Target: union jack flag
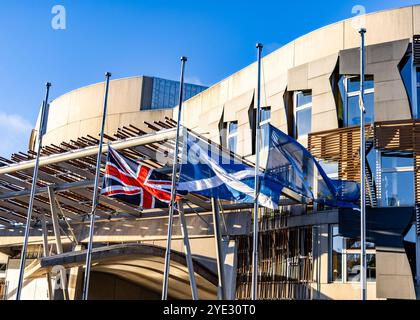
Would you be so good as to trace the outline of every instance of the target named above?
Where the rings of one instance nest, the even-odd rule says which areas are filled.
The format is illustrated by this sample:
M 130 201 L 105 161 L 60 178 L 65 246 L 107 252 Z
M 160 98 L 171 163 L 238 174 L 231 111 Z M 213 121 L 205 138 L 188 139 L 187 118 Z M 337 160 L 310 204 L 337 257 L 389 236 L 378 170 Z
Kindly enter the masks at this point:
M 109 148 L 101 193 L 106 196 L 110 196 L 128 203 L 142 207 L 144 209 L 168 207 L 171 199 L 171 182 L 168 176 L 144 165 L 138 164 L 120 154 L 112 148 Z M 176 200 L 181 199 L 178 194 Z

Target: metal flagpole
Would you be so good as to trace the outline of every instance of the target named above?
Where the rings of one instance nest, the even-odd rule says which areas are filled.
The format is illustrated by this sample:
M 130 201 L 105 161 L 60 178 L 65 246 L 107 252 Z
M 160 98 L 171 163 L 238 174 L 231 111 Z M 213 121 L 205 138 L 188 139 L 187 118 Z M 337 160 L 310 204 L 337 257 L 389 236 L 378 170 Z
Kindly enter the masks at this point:
M 48 234 L 48 230 L 46 226 L 46 221 L 45 214 L 44 212 L 41 216 L 41 221 L 43 240 L 43 257 L 48 257 L 49 255 Z M 46 275 L 48 295 L 49 300 L 53 300 L 53 294 L 51 277 L 51 273 L 49 272 L 48 271 Z
M 263 45 L 257 42 L 256 47 L 258 51 L 257 58 L 258 56 L 258 71 L 257 94 L 257 105 L 256 120 L 255 157 L 256 157 L 255 164 L 254 202 L 253 229 L 253 250 L 252 267 L 253 265 L 252 274 L 252 289 L 251 296 L 252 300 L 257 300 L 257 286 L 258 264 L 258 210 L 259 180 L 259 164 L 260 142 L 260 93 L 261 71 L 261 57 Z
M 87 252 L 86 257 L 84 280 L 82 296 L 83 301 L 88 299 L 89 286 L 91 263 L 92 249 L 93 245 L 94 227 L 95 212 L 98 204 L 99 183 L 100 169 L 101 162 L 103 141 L 105 124 L 107 109 L 107 104 L 109 88 L 109 84 L 111 73 L 107 72 L 105 75 L 106 79 L 105 93 L 104 98 L 104 103 L 101 129 L 99 145 L 97 156 L 96 168 L 94 184 L 94 189 L 92 201 L 92 207 L 90 215 L 90 220 L 89 239 Z
M 37 180 L 39 165 L 39 161 L 40 155 L 42 148 L 42 139 L 45 132 L 47 122 L 48 112 L 48 107 L 49 91 L 52 83 L 46 82 L 46 89 L 45 98 L 43 102 L 40 121 L 38 136 L 38 144 L 35 165 L 33 172 L 31 191 L 28 209 L 27 214 L 27 218 L 24 237 L 24 241 L 21 253 L 20 267 L 18 283 L 16 294 L 16 300 L 20 300 L 22 290 L 27 250 L 30 228 L 31 220 L 33 209 L 33 204 L 35 195 Z
M 164 276 L 162 288 L 162 300 L 167 300 L 168 286 L 168 281 L 170 265 L 170 258 L 171 242 L 172 234 L 173 218 L 174 208 L 176 200 L 176 178 L 178 162 L 179 136 L 180 138 L 180 127 L 182 108 L 183 96 L 184 76 L 185 64 L 188 58 L 183 56 L 181 58 L 181 66 L 180 87 L 179 94 L 178 115 L 176 137 L 174 152 L 173 166 L 172 171 L 171 194 L 171 198 L 169 210 L 168 225 L 166 248 L 164 266 Z
M 215 240 L 216 256 L 217 267 L 218 273 L 218 287 L 219 291 L 218 298 L 221 300 L 225 300 L 226 298 L 225 278 L 224 267 L 222 243 L 220 228 L 219 213 L 219 204 L 217 198 L 212 197 L 211 200 L 212 206 L 213 224 Z
M 361 300 L 366 300 L 367 296 L 366 279 L 366 267 L 367 269 L 366 260 L 366 208 L 365 185 L 365 153 L 366 149 L 365 142 L 365 118 L 364 95 L 365 58 L 365 38 L 366 29 L 362 28 L 359 31 L 361 37 L 360 60 L 360 103 L 359 101 L 360 109 L 360 115 L 361 119 L 360 124 L 360 142 L 361 140 L 360 153 L 361 168 L 360 175 L 360 183 L 361 187 L 360 192 L 361 202 L 360 215 L 360 229 L 361 247 L 360 276 L 361 296 Z
M 180 222 L 181 230 L 183 238 L 184 250 L 186 258 L 187 265 L 190 282 L 192 297 L 193 300 L 198 300 L 198 296 L 196 283 L 193 264 L 189 239 L 188 232 L 188 228 L 186 222 L 183 205 L 183 201 L 178 201 L 179 220 Z

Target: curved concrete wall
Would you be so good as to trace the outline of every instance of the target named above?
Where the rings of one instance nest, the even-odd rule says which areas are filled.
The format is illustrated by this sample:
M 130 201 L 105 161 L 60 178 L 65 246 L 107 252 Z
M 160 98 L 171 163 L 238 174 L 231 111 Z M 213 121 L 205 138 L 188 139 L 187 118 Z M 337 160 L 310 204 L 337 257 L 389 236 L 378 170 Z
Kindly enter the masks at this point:
M 44 140 L 46 145 L 53 143 L 58 144 L 63 141 L 68 141 L 80 137 L 90 135 L 96 137 L 99 135 L 103 109 L 103 104 L 105 85 L 103 82 L 75 90 L 61 96 L 51 102 L 50 106 L 47 130 Z M 160 120 L 166 116 L 172 117 L 172 110 L 168 109 L 140 111 L 142 93 L 143 77 L 133 77 L 110 81 L 107 116 L 106 123 L 105 132 L 112 135 L 121 126 L 131 124 L 143 129 L 145 128 L 144 121 Z M 33 134 L 31 140 L 33 141 L 35 135 Z
M 314 31 L 299 38 L 263 58 L 262 106 L 271 106 L 272 118 L 270 123 L 287 132 L 288 126 L 283 96 L 286 90 L 312 90 L 313 101 L 312 114 L 312 132 L 337 128 L 338 124 L 336 108 L 330 82 L 331 75 L 340 59 L 340 71 L 358 73 L 359 60 L 357 50 L 360 40 L 358 31 L 353 20 L 348 19 Z M 420 5 L 401 8 L 365 15 L 367 55 L 367 71 L 375 75 L 375 104 L 377 120 L 405 119 L 411 116 L 407 97 L 398 71 L 397 66 L 414 34 L 420 34 Z M 255 62 L 185 102 L 183 114 L 183 124 L 205 135 L 216 142 L 220 142 L 219 125 L 221 121 L 238 120 L 239 126 L 238 141 L 238 153 L 245 156 L 252 154 L 249 109 L 253 103 L 257 75 Z M 87 135 L 98 136 L 103 106 L 104 82 L 72 91 L 54 100 L 51 105 L 45 144 L 56 143 Z M 143 77 L 134 77 L 111 81 L 109 99 L 106 133 L 111 134 L 119 127 L 130 124 L 144 128 L 143 120 L 152 121 L 168 116 L 176 118 L 177 109 L 140 111 Z M 36 133 L 30 138 L 33 144 Z
M 360 36 L 353 20 L 349 19 L 322 28 L 305 35 L 284 46 L 263 58 L 262 67 L 262 85 L 261 100 L 262 106 L 271 106 L 271 123 L 286 132 L 288 127 L 283 96 L 287 87 L 288 91 L 311 89 L 313 98 L 312 115 L 312 132 L 337 128 L 338 124 L 336 107 L 330 81 L 330 77 L 342 55 L 346 57 L 346 63 L 340 63 L 340 67 L 355 74 L 359 74 L 358 67 L 355 71 L 351 67 L 359 65 L 358 48 L 360 44 Z M 401 8 L 369 14 L 365 16 L 367 55 L 367 71 L 375 75 L 375 120 L 390 120 L 403 119 L 411 117 L 409 104 L 397 66 L 414 34 L 420 34 L 420 5 Z M 186 102 L 183 109 L 183 123 L 190 128 L 204 134 L 215 142 L 220 142 L 218 127 L 220 121 L 228 121 L 226 114 L 235 114 L 239 123 L 238 140 L 238 152 L 245 156 L 250 154 L 251 136 L 248 116 L 249 102 L 238 98 L 255 90 L 257 82 L 257 65 L 253 63 Z

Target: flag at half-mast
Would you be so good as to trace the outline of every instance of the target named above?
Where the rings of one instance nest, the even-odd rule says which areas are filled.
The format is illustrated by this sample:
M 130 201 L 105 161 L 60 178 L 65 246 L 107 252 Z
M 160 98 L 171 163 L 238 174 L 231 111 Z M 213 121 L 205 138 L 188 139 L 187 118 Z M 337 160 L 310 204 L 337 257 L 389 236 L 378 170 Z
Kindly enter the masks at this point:
M 101 194 L 107 196 L 112 197 L 125 202 L 142 207 L 144 209 L 168 207 L 171 199 L 171 181 L 168 176 L 142 164 L 139 164 L 122 155 L 109 146 Z M 180 200 L 180 195 L 177 195 L 176 200 Z

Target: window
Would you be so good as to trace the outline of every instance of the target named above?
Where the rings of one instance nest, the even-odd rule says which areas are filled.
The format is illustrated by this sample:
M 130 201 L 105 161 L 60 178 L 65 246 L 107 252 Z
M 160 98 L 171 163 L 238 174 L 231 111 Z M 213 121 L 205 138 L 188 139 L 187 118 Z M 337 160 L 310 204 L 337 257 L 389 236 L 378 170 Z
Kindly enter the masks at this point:
M 342 91 L 343 103 L 343 111 L 344 113 L 343 118 L 344 126 L 351 126 L 360 125 L 360 109 L 359 105 L 360 89 L 360 76 L 343 76 L 340 82 L 340 87 Z M 366 113 L 365 114 L 365 121 L 367 124 L 374 122 L 374 85 L 373 76 L 366 75 L 364 85 L 364 100 Z
M 397 154 L 382 153 L 381 162 L 381 191 L 382 205 L 389 207 L 410 206 L 414 206 L 414 171 L 412 154 L 409 153 L 405 154 L 401 153 Z
M 311 119 L 312 111 L 311 113 L 312 105 L 312 96 L 310 91 L 300 91 L 295 93 L 295 115 L 294 113 L 295 121 L 295 131 L 294 133 L 296 138 L 300 138 L 305 137 L 311 132 Z
M 329 178 L 334 179 L 338 179 L 338 172 L 339 166 L 338 162 L 329 160 L 324 160 L 320 159 L 322 160 L 318 160 L 318 162 L 322 168 Z
M 342 264 L 343 252 L 343 238 L 338 235 L 338 226 L 332 226 L 331 235 L 332 241 L 331 260 L 330 277 L 331 281 L 343 281 L 343 268 Z
M 143 110 L 153 109 L 172 108 L 178 105 L 180 85 L 178 81 L 163 79 L 154 77 L 152 87 L 152 100 L 150 106 L 144 106 Z M 184 86 L 184 90 L 183 99 L 184 101 L 190 98 L 204 90 L 208 88 L 207 87 L 185 83 Z
M 260 124 L 261 128 L 264 124 L 270 123 L 271 117 L 271 108 L 269 107 L 263 107 L 262 109 L 261 107 L 260 120 Z M 261 147 L 263 148 L 267 146 L 268 144 L 268 125 L 261 130 L 261 140 L 259 141 L 262 141 Z
M 262 109 L 261 107 L 260 120 L 260 126 L 264 125 L 265 124 L 270 122 L 271 116 L 271 108 L 269 107 L 263 107 Z
M 417 239 L 416 230 L 416 225 L 417 224 L 413 223 L 410 228 L 404 236 L 403 240 L 407 242 L 416 243 L 416 237 Z
M 339 235 L 338 230 L 338 225 L 332 225 L 330 231 L 330 281 L 335 282 L 360 282 L 360 259 L 361 253 L 359 240 L 345 238 Z M 367 272 L 367 281 L 376 281 L 376 266 L 375 245 L 367 241 L 366 246 Z
M 229 150 L 236 153 L 237 149 L 237 145 L 238 129 L 238 123 L 237 121 L 233 121 L 228 123 L 227 143 L 227 146 Z

